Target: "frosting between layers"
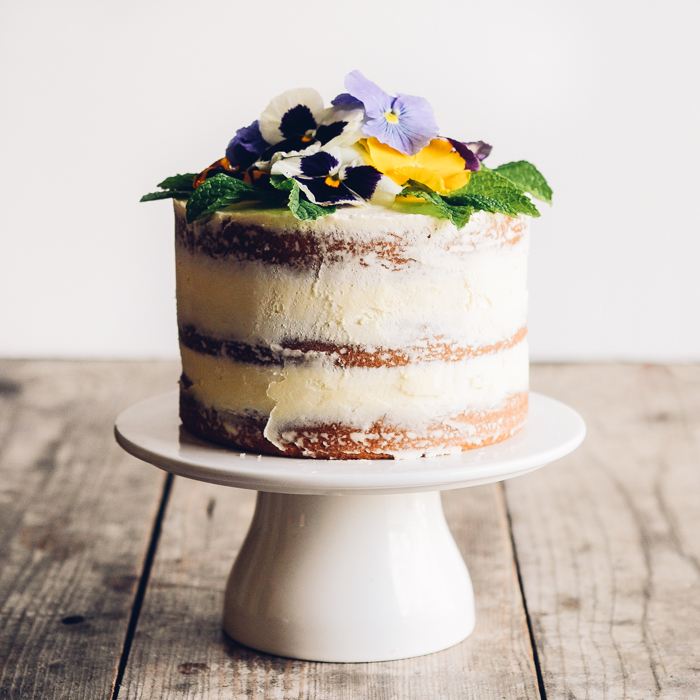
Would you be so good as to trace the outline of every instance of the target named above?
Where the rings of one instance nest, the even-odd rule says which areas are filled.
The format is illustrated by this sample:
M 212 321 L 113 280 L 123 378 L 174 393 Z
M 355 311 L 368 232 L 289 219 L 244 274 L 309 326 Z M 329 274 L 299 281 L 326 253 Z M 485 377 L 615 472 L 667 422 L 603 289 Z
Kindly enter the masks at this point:
M 523 341 L 508 349 L 454 363 L 439 362 L 421 363 L 400 367 L 369 368 L 359 367 L 340 369 L 328 358 L 280 368 L 239 363 L 226 358 L 203 355 L 182 347 L 183 372 L 193 384 L 189 390 L 203 406 L 240 413 L 270 415 L 263 435 L 273 444 L 281 445 L 281 435 L 287 428 L 322 423 L 337 423 L 361 430 L 384 418 L 393 425 L 419 432 L 439 418 L 464 411 L 466 406 L 471 410 L 482 410 L 496 406 L 511 394 L 526 391 L 528 386 L 528 359 L 527 342 Z

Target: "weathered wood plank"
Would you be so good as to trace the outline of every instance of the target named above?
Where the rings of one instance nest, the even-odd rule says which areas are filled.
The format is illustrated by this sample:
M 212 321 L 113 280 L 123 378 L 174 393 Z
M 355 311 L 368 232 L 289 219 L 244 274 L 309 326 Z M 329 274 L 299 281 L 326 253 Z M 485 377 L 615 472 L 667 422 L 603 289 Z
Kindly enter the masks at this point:
M 444 496 L 447 517 L 470 568 L 476 592 L 478 624 L 471 638 L 449 650 L 417 659 L 384 663 L 360 664 L 313 663 L 284 659 L 254 652 L 229 641 L 220 629 L 225 581 L 254 509 L 254 493 L 179 479 L 175 479 L 159 546 L 118 700 L 181 698 L 215 699 L 234 698 L 280 699 L 404 699 L 418 700 L 456 698 L 525 700 L 539 697 L 530 644 L 514 564 L 500 488 L 496 485 L 452 492 Z
M 121 452 L 113 440 L 112 427 L 117 413 L 135 401 L 173 386 L 179 372 L 176 363 L 71 362 L 1 361 L 0 366 L 0 698 L 11 700 L 64 698 L 92 700 L 110 698 L 132 608 L 136 588 L 162 490 L 163 475 Z
M 687 699 L 700 697 L 700 366 L 675 367 L 606 365 L 602 366 L 543 366 L 533 368 L 533 388 L 568 402 L 582 413 L 589 427 L 585 444 L 570 457 L 537 473 L 506 483 L 505 488 L 528 608 L 532 621 L 548 700 L 580 700 L 584 698 Z

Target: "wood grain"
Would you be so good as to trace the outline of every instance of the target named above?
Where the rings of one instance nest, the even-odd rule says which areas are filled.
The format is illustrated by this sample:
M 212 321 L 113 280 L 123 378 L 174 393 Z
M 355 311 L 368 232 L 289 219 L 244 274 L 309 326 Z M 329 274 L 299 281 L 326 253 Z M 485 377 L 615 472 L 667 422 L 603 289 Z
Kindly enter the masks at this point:
M 64 698 L 92 700 L 110 698 L 141 570 L 163 484 L 163 474 L 125 455 L 113 441 L 112 426 L 117 413 L 133 402 L 173 386 L 179 370 L 173 363 L 36 362 L 0 361 L 0 698 L 13 700 Z
M 450 492 L 444 496 L 446 514 L 472 574 L 477 599 L 477 628 L 469 639 L 450 650 L 415 659 L 383 663 L 359 664 L 312 663 L 274 657 L 249 650 L 227 639 L 221 630 L 224 583 L 253 513 L 254 493 L 175 478 L 159 546 L 118 700 L 150 698 L 196 698 L 200 699 L 249 698 L 282 700 L 340 698 L 432 700 L 436 698 L 512 699 L 523 700 L 539 697 L 528 633 L 513 562 L 510 540 L 499 486 L 495 485 Z
M 548 699 L 619 698 L 647 700 L 654 698 L 687 700 L 700 697 L 700 366 L 542 366 L 533 368 L 533 388 L 566 401 L 581 412 L 589 427 L 585 444 L 571 456 L 534 474 L 507 483 L 505 487 L 526 599 L 533 626 Z

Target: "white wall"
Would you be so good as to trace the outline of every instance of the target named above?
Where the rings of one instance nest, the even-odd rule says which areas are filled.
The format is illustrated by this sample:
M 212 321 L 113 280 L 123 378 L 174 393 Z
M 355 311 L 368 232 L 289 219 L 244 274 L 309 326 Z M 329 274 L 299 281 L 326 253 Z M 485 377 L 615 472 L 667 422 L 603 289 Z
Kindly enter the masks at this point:
M 530 159 L 546 174 L 555 191 L 555 206 L 535 222 L 531 269 L 531 345 L 535 360 L 700 360 L 700 218 L 697 213 L 700 188 L 699 3 L 684 0 L 650 4 L 636 0 L 440 2 L 199 1 L 95 3 L 84 0 L 28 1 L 0 5 L 0 222 L 0 355 L 58 357 L 175 357 L 176 347 L 171 209 L 168 202 L 138 204 L 138 198 L 168 174 L 199 170 L 219 157 L 235 130 L 258 116 L 271 97 L 291 87 L 314 86 L 329 100 L 341 90 L 344 74 L 357 67 L 387 90 L 420 95 L 432 101 L 443 133 L 466 140 L 483 139 L 495 145 L 490 163 Z

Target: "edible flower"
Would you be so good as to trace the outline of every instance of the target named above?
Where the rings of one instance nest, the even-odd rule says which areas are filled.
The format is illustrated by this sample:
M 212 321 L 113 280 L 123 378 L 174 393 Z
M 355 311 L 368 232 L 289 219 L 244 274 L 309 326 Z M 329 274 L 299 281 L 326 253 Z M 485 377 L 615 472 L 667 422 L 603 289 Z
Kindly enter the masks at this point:
M 316 90 L 309 88 L 301 88 L 288 91 L 273 99 L 260 117 L 259 124 L 261 136 L 270 146 L 266 151 L 260 154 L 260 161 L 270 161 L 274 153 L 299 151 L 315 143 L 325 146 L 343 146 L 357 141 L 361 135 L 361 126 L 364 114 L 361 104 L 351 105 L 343 104 L 324 109 L 323 99 Z
M 274 159 L 271 169 L 272 175 L 282 175 L 287 178 L 293 178 L 311 202 L 324 206 L 341 204 L 390 203 L 401 188 L 385 177 L 373 166 L 364 164 L 362 159 L 355 159 L 349 164 L 343 164 L 343 151 L 339 148 L 320 150 L 320 144 L 315 144 L 303 153 L 291 156 L 279 156 Z M 354 149 L 347 149 L 354 154 Z
M 236 134 L 233 139 L 229 142 L 225 152 L 226 158 L 231 166 L 245 169 L 249 167 L 268 149 L 270 145 L 262 136 L 259 126 L 259 121 L 255 120 L 251 125 L 237 130 Z
M 411 156 L 401 153 L 373 137 L 366 140 L 365 145 L 371 162 L 378 170 L 386 175 L 399 185 L 403 185 L 409 180 L 420 182 L 436 192 L 450 192 L 461 188 L 469 182 L 471 171 L 467 166 L 474 163 L 465 159 L 449 139 L 436 138 L 415 155 Z M 459 144 L 464 145 L 479 170 L 480 164 L 477 158 L 465 144 Z
M 439 134 L 432 107 L 424 98 L 400 94 L 394 98 L 365 77 L 358 69 L 348 74 L 345 80 L 346 93 L 341 94 L 334 100 L 334 104 L 348 106 L 348 96 L 363 103 L 367 119 L 363 127 L 364 136 L 376 138 L 380 142 L 407 156 L 414 156 L 431 142 Z

